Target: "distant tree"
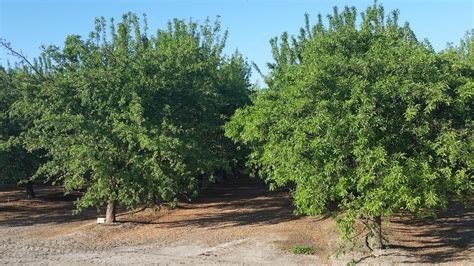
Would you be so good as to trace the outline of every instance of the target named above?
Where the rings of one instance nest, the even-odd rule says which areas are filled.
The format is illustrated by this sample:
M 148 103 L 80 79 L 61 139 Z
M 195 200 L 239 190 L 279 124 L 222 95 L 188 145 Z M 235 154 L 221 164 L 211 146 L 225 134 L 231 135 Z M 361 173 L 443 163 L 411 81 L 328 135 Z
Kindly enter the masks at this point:
M 223 56 L 223 50 L 227 34 L 221 35 L 219 20 L 212 25 L 207 21 L 201 26 L 194 22 L 187 23 L 176 19 L 168 24 L 166 30 L 158 30 L 156 36 L 148 36 L 146 19 L 141 27 L 136 15 L 127 13 L 118 25 L 111 21 L 109 34 L 106 34 L 106 21 L 102 18 L 96 20 L 96 28 L 85 41 L 78 35 L 68 35 L 63 49 L 54 46 L 46 47 L 41 60 L 42 74 L 45 80 L 37 88 L 25 91 L 21 100 L 15 103 L 14 113 L 23 118 L 30 117 L 32 124 L 20 135 L 28 151 L 44 150 L 49 160 L 40 166 L 36 174 L 46 176 L 63 185 L 67 192 L 84 187 L 86 192 L 76 203 L 78 210 L 107 203 L 106 222 L 111 223 L 116 220 L 116 207 L 118 203 L 132 210 L 142 204 L 164 201 L 175 203 L 177 194 L 196 194 L 199 175 L 210 175 L 220 168 L 228 168 L 231 149 L 225 138 L 222 126 L 231 113 L 248 99 L 248 66 L 240 54 L 236 53 L 230 57 Z
M 23 145 L 18 137 L 27 125 L 28 121 L 16 118 L 10 115 L 10 109 L 13 104 L 21 98 L 21 87 L 27 84 L 33 84 L 39 82 L 34 79 L 34 74 L 30 73 L 27 69 L 21 68 L 7 70 L 0 66 L 0 184 L 24 184 L 26 189 L 26 194 L 28 198 L 34 198 L 35 194 L 32 183 L 32 178 L 42 160 L 39 153 L 31 153 L 24 149 Z
M 363 12 L 360 24 L 356 23 L 357 13 L 355 8 L 345 8 L 341 13 L 334 7 L 334 13 L 328 16 L 327 28 L 323 23 L 321 14 L 315 26 L 310 26 L 308 15 L 299 36 L 295 38 L 283 33 L 280 40 L 271 39 L 274 62 L 269 65 L 271 71 L 266 80 L 268 88 L 260 91 L 252 100 L 252 104 L 238 111 L 226 126 L 226 134 L 237 142 L 245 143 L 252 151 L 248 161 L 273 187 L 294 184 L 293 196 L 297 213 L 313 215 L 325 213 L 337 214 L 339 224 L 344 240 L 355 239 L 355 223 L 360 220 L 365 226 L 368 238 L 373 237 L 375 248 L 383 248 L 382 219 L 403 211 L 418 214 L 433 214 L 436 209 L 447 207 L 450 199 L 465 200 L 472 197 L 474 160 L 473 83 L 472 37 L 458 49 L 438 55 L 427 42 L 418 42 L 408 24 L 398 26 L 398 10 L 385 17 L 383 6 L 375 4 Z

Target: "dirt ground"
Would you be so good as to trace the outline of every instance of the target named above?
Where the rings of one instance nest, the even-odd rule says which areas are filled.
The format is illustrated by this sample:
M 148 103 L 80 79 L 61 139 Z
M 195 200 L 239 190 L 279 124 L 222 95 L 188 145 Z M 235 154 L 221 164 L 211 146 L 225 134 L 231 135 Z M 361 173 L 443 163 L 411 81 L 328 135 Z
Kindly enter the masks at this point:
M 0 193 L 0 264 L 54 264 L 58 265 L 117 264 L 221 264 L 228 265 L 239 264 L 307 265 L 322 264 L 345 264 L 351 260 L 364 264 L 400 264 L 409 263 L 430 264 L 434 263 L 468 265 L 474 265 L 474 209 L 457 208 L 435 220 L 417 220 L 405 218 L 395 218 L 384 227 L 390 245 L 388 249 L 373 255 L 363 248 L 335 258 L 333 254 L 338 244 L 338 233 L 333 219 L 325 217 L 295 217 L 292 212 L 291 200 L 285 191 L 269 192 L 264 185 L 250 182 L 246 184 L 236 184 L 216 185 L 209 189 L 196 201 L 189 203 L 180 203 L 177 209 L 146 209 L 132 215 L 123 211 L 118 218 L 119 224 L 108 226 L 95 224 L 96 217 L 104 217 L 95 210 L 88 210 L 79 215 L 72 215 L 74 196 L 64 197 L 60 188 L 42 187 L 36 189 L 37 198 L 31 200 L 25 199 L 24 192 L 17 189 L 3 189 Z M 314 255 L 298 255 L 291 253 L 290 249 L 298 245 L 312 245 L 315 251 Z

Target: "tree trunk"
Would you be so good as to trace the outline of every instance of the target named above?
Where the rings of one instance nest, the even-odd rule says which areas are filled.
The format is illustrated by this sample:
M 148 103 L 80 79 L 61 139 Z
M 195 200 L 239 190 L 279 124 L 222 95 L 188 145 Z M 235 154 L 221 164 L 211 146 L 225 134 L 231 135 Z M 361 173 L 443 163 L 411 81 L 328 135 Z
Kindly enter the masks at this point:
M 381 216 L 377 216 L 375 217 L 374 218 L 374 227 L 373 231 L 374 237 L 374 249 L 384 249 L 383 239 L 382 234 L 382 221 Z
M 27 198 L 32 199 L 30 198 L 35 198 L 35 194 L 32 183 L 31 181 L 30 181 L 26 183 L 26 192 Z
M 108 224 L 112 224 L 116 222 L 116 201 L 112 200 L 110 200 L 107 205 L 106 214 L 106 219 L 105 223 Z

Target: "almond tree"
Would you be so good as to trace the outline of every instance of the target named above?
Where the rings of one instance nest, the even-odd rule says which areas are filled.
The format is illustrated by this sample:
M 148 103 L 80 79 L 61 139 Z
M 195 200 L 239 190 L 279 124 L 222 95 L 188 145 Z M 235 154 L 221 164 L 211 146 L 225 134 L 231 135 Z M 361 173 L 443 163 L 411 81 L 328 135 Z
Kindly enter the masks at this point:
M 210 175 L 218 169 L 229 167 L 229 156 L 224 156 L 223 152 L 232 152 L 232 148 L 222 150 L 224 116 L 222 98 L 228 100 L 242 98 L 242 102 L 236 102 L 236 108 L 248 98 L 248 66 L 238 52 L 230 57 L 222 55 L 227 33 L 221 35 L 219 20 L 212 24 L 208 21 L 201 25 L 176 19 L 170 22 L 165 30 L 157 30 L 155 37 L 147 33 L 146 16 L 142 27 L 136 15 L 129 13 L 124 15 L 120 23 L 110 22 L 109 27 L 103 18 L 96 19 L 96 28 L 86 40 L 76 35 L 68 35 L 63 48 L 52 46 L 45 48 L 40 64 L 44 81 L 34 88 L 25 91 L 23 98 L 14 104 L 12 113 L 31 120 L 31 124 L 20 136 L 28 151 L 44 150 L 49 160 L 40 166 L 36 175 L 43 175 L 64 186 L 67 192 L 82 188 L 87 192 L 75 203 L 79 210 L 92 206 L 100 207 L 106 202 L 106 223 L 113 223 L 116 219 L 116 206 L 121 205 L 132 210 L 143 204 L 167 201 L 175 205 L 177 194 L 193 195 L 197 193 L 198 177 Z M 228 95 L 230 91 L 238 96 Z
M 365 225 L 368 239 L 373 236 L 374 248 L 383 248 L 382 220 L 404 211 L 416 214 L 432 214 L 440 208 L 447 208 L 451 199 L 464 200 L 472 197 L 474 160 L 473 86 L 472 39 L 458 51 L 440 57 L 427 42 L 418 41 L 408 25 L 399 26 L 397 10 L 385 15 L 383 7 L 375 4 L 362 13 L 360 24 L 356 23 L 357 9 L 346 7 L 341 13 L 334 7 L 334 13 L 328 16 L 328 23 L 324 24 L 319 14 L 317 24 L 310 26 L 308 15 L 299 36 L 293 38 L 284 32 L 280 39 L 271 39 L 274 62 L 269 64 L 271 72 L 266 79 L 268 87 L 257 94 L 250 105 L 238 111 L 227 125 L 227 135 L 236 141 L 246 144 L 252 151 L 248 161 L 273 187 L 294 184 L 293 196 L 297 213 L 313 215 L 328 213 L 337 215 L 343 238 L 347 240 L 355 239 L 355 225 L 358 220 Z

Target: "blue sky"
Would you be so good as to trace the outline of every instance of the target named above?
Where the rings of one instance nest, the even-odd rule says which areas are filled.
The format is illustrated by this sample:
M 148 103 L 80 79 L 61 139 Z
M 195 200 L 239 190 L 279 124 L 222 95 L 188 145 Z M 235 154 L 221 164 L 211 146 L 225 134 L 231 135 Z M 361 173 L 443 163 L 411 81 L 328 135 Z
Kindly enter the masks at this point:
M 271 58 L 269 39 L 286 31 L 296 34 L 303 23 L 304 12 L 310 13 L 314 22 L 318 13 L 325 15 L 331 13 L 334 5 L 341 7 L 346 5 L 356 6 L 359 12 L 363 11 L 372 1 L 280 0 L 149 0 L 0 0 L 0 37 L 10 42 L 14 48 L 22 51 L 30 58 L 38 55 L 42 44 L 50 44 L 61 45 L 68 34 L 78 34 L 86 37 L 93 26 L 94 18 L 99 16 L 120 18 L 122 14 L 130 11 L 140 14 L 147 13 L 151 33 L 165 25 L 168 20 L 174 17 L 202 21 L 207 17 L 221 16 L 222 26 L 230 31 L 227 49 L 227 54 L 238 48 L 250 61 L 254 61 L 262 68 Z M 448 42 L 458 43 L 468 29 L 474 28 L 474 0 L 412 0 L 390 1 L 380 1 L 387 11 L 399 8 L 401 22 L 408 21 L 419 39 L 428 38 L 436 50 L 444 49 Z M 8 57 L 2 49 L 0 53 L 0 64 L 5 65 Z M 252 80 L 260 78 L 255 74 Z

